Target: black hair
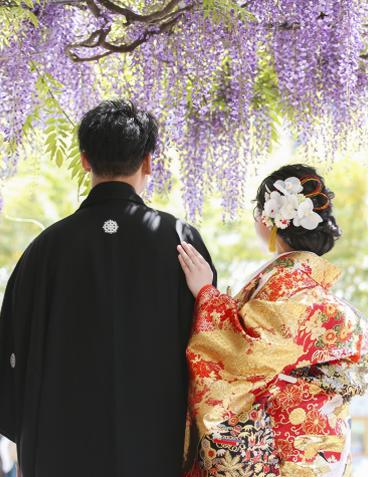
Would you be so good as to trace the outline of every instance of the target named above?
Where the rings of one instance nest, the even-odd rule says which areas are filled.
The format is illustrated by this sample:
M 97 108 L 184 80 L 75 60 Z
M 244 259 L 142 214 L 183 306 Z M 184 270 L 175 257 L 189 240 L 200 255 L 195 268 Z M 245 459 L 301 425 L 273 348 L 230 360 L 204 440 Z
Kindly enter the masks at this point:
M 80 149 L 86 156 L 95 174 L 105 177 L 128 176 L 133 175 L 139 168 L 147 155 L 154 152 L 157 144 L 158 134 L 158 124 L 153 115 L 143 110 L 138 109 L 132 102 L 121 100 L 109 100 L 101 103 L 96 107 L 85 114 L 79 127 L 78 136 Z
M 312 176 L 320 180 L 322 187 L 320 194 L 310 197 L 312 200 L 316 209 L 323 207 L 328 198 L 328 207 L 322 210 L 316 210 L 321 216 L 323 220 L 314 230 L 308 230 L 302 227 L 297 227 L 291 224 L 285 229 L 278 229 L 276 233 L 294 250 L 301 250 L 313 252 L 320 256 L 330 251 L 333 247 L 337 239 L 341 236 L 341 232 L 332 213 L 332 200 L 335 196 L 333 192 L 326 187 L 324 180 L 317 172 L 315 168 L 302 164 L 286 165 L 265 178 L 258 189 L 256 199 L 256 207 L 258 211 L 262 211 L 265 203 L 265 193 L 276 190 L 274 183 L 278 180 L 285 180 L 290 177 L 296 177 L 300 179 Z M 315 181 L 308 181 L 303 186 L 303 194 L 306 195 L 315 191 L 317 184 Z

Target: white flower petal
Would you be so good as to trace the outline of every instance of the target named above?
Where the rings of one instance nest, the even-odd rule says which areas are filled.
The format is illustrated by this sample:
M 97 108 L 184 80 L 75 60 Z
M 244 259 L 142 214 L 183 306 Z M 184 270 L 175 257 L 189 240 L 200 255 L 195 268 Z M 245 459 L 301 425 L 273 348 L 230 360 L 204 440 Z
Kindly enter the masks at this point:
M 269 217 L 274 218 L 279 211 L 279 210 L 281 206 L 281 202 L 278 201 L 273 199 L 271 199 L 265 203 L 264 210 L 265 215 Z
M 289 177 L 291 178 L 287 178 L 285 181 L 279 180 L 278 180 L 274 183 L 274 187 L 285 195 L 288 195 L 297 194 L 300 192 L 302 192 L 303 188 L 299 179 L 295 177 Z
M 296 195 L 296 197 L 298 204 L 300 204 L 306 200 L 306 198 L 302 193 L 301 195 L 300 193 Z
M 278 180 L 273 184 L 275 188 L 284 194 L 284 195 L 287 194 L 287 190 L 286 187 L 285 182 L 281 180 Z
M 270 194 L 270 199 L 275 200 L 281 202 L 282 198 L 282 196 L 279 192 L 275 191 L 272 191 Z
M 285 180 L 285 186 L 288 192 L 292 194 L 297 194 L 303 190 L 303 187 L 299 178 L 295 177 L 291 177 Z
M 280 208 L 280 215 L 284 218 L 288 220 L 292 219 L 296 216 L 298 208 L 298 203 L 297 199 L 295 195 L 292 195 L 288 196 L 283 196 L 282 199 L 282 205 Z
M 300 220 L 300 223 L 302 227 L 308 230 L 313 230 L 317 228 L 319 224 L 323 221 L 322 217 L 317 213 L 315 212 L 311 212 L 311 213 L 304 217 Z
M 295 208 L 291 205 L 284 205 L 280 210 L 280 215 L 284 218 L 288 220 L 292 220 L 296 216 L 297 212 Z
M 314 206 L 312 200 L 309 198 L 305 198 L 305 200 L 299 204 L 297 212 L 298 212 L 297 215 L 301 218 L 307 215 L 312 212 L 313 212 Z
M 265 214 L 265 212 L 263 212 L 262 215 L 262 221 L 268 228 L 272 228 L 274 224 L 272 219 Z
M 301 225 L 300 220 L 298 216 L 296 216 L 293 220 L 293 224 L 295 227 L 299 227 Z
M 287 219 L 280 215 L 278 215 L 275 219 L 275 225 L 280 229 L 286 229 L 290 224 L 290 220 Z

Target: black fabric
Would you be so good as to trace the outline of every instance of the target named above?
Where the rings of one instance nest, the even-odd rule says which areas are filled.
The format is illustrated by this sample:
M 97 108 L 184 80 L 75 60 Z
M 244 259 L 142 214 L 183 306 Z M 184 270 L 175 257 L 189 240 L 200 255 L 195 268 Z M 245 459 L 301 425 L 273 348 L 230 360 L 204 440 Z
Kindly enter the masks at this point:
M 177 258 L 176 246 L 182 238 L 192 242 L 209 262 L 211 260 L 198 231 L 170 215 L 150 209 L 127 183 L 109 182 L 95 187 L 76 213 L 48 228 L 27 249 L 10 278 L 5 294 L 0 321 L 0 432 L 17 443 L 23 477 L 106 477 L 180 477 L 186 409 L 187 382 L 185 351 L 190 332 L 194 300 L 186 286 Z M 105 233 L 103 226 L 110 219 L 119 225 L 116 233 Z

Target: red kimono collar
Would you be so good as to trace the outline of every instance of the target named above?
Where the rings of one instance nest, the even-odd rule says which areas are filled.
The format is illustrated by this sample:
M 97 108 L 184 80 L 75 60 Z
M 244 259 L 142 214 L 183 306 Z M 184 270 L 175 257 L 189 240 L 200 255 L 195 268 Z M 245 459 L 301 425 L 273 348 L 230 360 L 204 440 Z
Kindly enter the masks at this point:
M 305 251 L 291 251 L 283 254 L 277 257 L 272 261 L 267 263 L 264 267 L 257 272 L 239 292 L 235 297 L 238 302 L 243 304 L 248 301 L 256 289 L 263 276 L 272 270 L 289 266 L 302 268 L 304 272 L 308 274 L 315 282 L 328 289 L 337 281 L 341 273 L 339 269 L 325 259 L 311 252 Z
M 294 261 L 294 266 L 304 265 L 303 269 L 310 275 L 313 280 L 325 288 L 330 288 L 337 281 L 341 274 L 341 272 L 339 268 L 322 257 L 312 252 L 306 251 L 293 251 L 277 258 L 274 265 L 277 265 L 277 261 L 281 261 L 284 259 L 290 258 Z

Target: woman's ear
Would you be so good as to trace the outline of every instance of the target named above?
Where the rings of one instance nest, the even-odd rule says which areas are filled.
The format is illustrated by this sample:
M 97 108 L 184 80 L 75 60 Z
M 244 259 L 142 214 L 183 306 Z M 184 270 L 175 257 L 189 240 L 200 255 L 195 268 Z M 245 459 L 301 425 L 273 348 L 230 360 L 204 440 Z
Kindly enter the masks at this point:
M 145 158 L 143 163 L 143 167 L 142 170 L 145 175 L 151 175 L 152 173 L 152 155 L 150 152 Z

